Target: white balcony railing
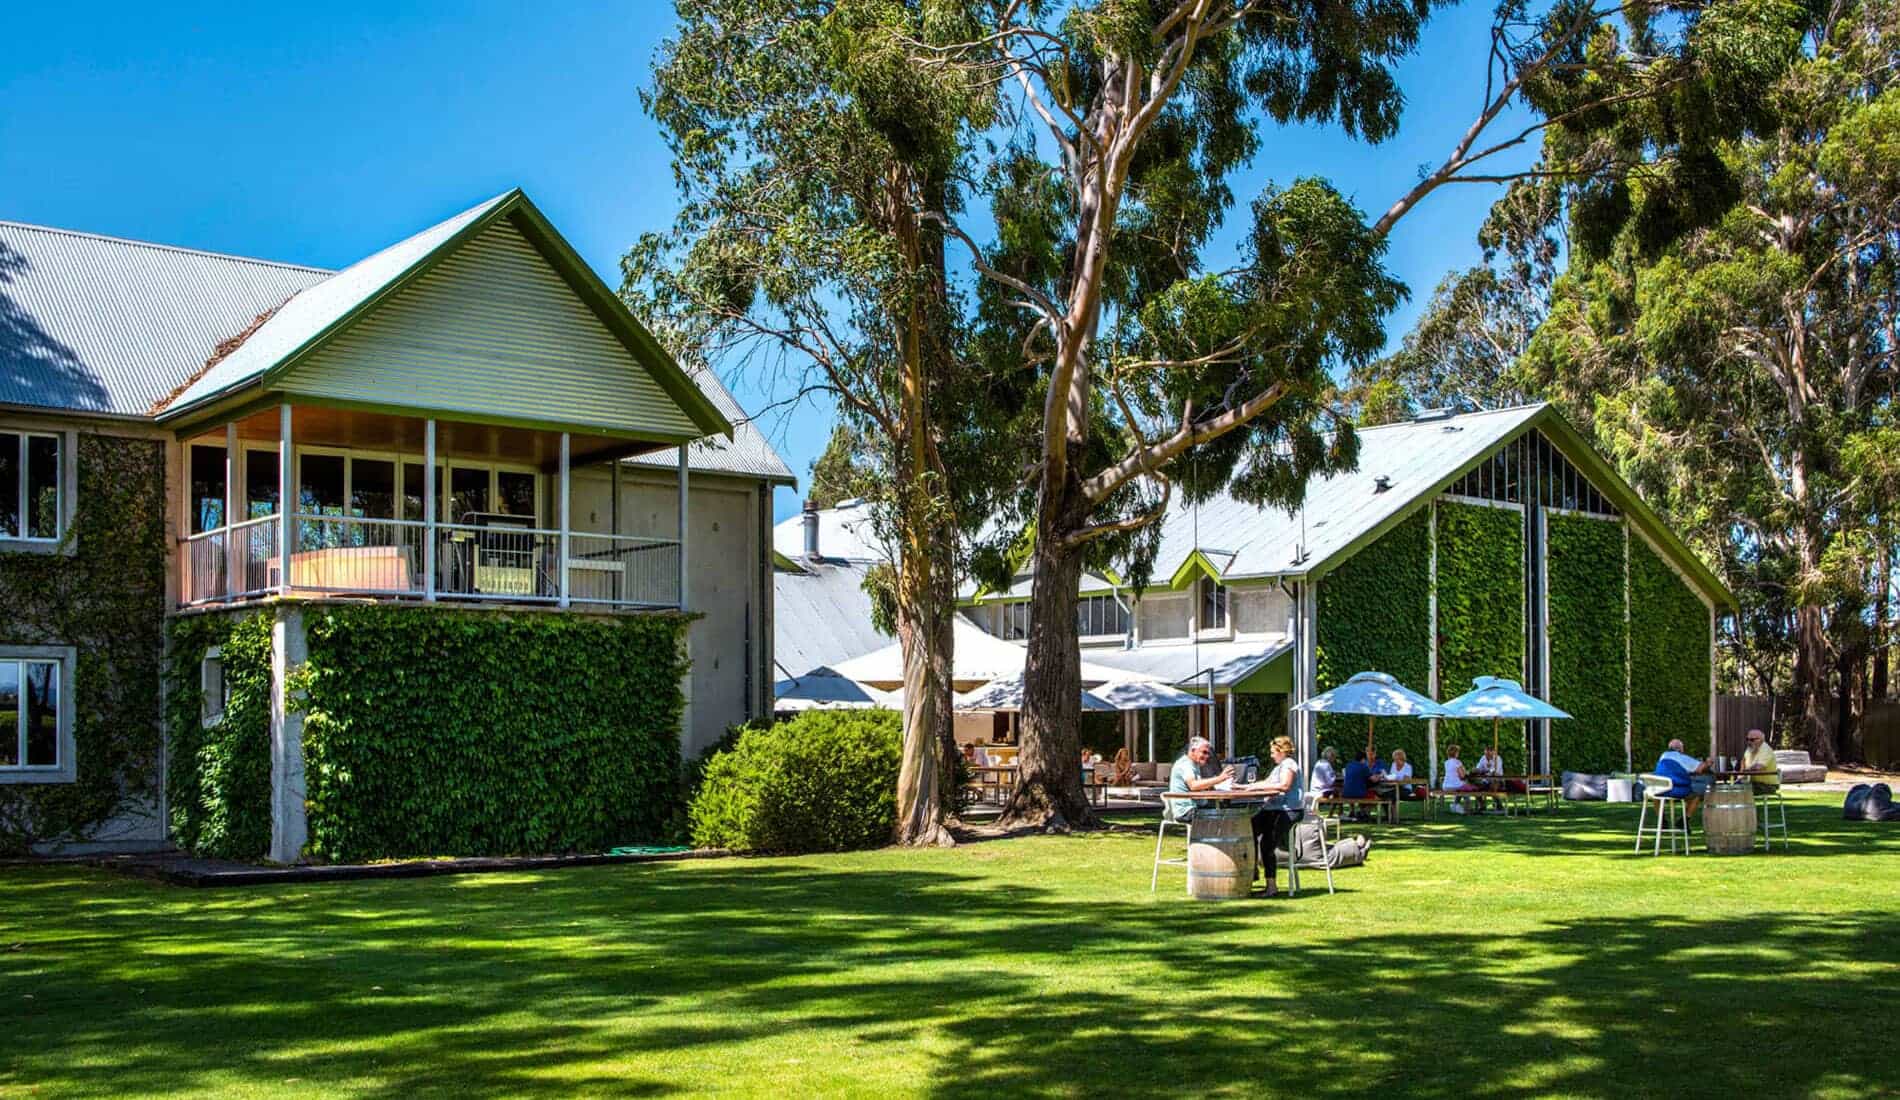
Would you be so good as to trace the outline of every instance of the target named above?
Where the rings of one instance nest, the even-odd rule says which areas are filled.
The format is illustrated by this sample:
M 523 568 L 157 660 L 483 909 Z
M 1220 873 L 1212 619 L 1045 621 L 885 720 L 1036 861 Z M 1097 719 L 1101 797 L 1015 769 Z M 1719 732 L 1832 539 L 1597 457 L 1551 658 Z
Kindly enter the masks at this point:
M 570 532 L 564 571 L 560 530 L 495 525 L 473 526 L 331 515 L 293 514 L 287 561 L 278 544 L 278 517 L 271 516 L 190 536 L 181 543 L 181 604 L 199 606 L 291 592 L 407 598 L 514 602 L 569 603 L 596 607 L 647 608 L 679 607 L 679 544 L 676 540 Z M 435 543 L 433 558 L 426 552 L 432 529 Z

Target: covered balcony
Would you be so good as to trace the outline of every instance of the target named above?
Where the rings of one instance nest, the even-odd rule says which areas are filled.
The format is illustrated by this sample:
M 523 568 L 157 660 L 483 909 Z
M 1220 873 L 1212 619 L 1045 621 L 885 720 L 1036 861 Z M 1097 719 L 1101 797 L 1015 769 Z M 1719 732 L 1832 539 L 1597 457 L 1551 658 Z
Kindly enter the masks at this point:
M 182 440 L 186 472 L 178 563 L 180 607 L 201 608 L 284 596 L 365 598 L 635 610 L 682 607 L 688 504 L 683 447 L 677 477 L 663 480 L 644 470 L 623 474 L 620 458 L 661 446 L 615 437 L 285 403 L 263 408 Z

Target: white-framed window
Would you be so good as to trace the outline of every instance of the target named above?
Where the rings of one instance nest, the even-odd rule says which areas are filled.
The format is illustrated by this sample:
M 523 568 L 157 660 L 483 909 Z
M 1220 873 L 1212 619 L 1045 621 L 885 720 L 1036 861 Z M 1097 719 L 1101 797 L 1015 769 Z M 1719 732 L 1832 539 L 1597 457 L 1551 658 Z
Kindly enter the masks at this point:
M 1198 625 L 1200 631 L 1226 630 L 1229 626 L 1229 594 L 1226 586 L 1207 577 L 1199 580 L 1200 594 L 1200 610 Z
M 1000 637 L 1009 640 L 1022 640 L 1027 638 L 1029 621 L 1029 601 L 1018 601 L 1002 604 L 999 609 Z
M 70 647 L 36 646 L 0 646 L 0 783 L 70 782 L 74 777 L 72 674 L 75 651 Z
M 228 703 L 229 694 L 221 656 L 221 647 L 214 646 L 207 649 L 201 661 L 200 674 L 202 700 L 201 711 L 201 723 L 207 727 L 213 726 L 222 720 Z
M 59 433 L 0 428 L 0 540 L 48 544 L 56 542 L 62 533 L 66 512 L 64 466 L 66 438 Z
M 1077 630 L 1079 635 L 1086 637 L 1118 636 L 1127 634 L 1129 627 L 1128 610 L 1114 594 L 1080 597 L 1077 606 Z

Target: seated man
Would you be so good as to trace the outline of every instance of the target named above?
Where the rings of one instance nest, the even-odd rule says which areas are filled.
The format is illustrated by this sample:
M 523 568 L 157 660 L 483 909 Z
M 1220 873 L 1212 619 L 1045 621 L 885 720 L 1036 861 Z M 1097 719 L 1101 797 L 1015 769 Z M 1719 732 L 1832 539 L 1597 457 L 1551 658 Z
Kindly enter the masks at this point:
M 1372 772 L 1366 751 L 1357 751 L 1354 760 L 1346 766 L 1342 780 L 1340 793 L 1342 797 L 1352 799 L 1365 797 L 1369 794 Z M 1351 820 L 1358 821 L 1365 820 L 1367 816 L 1363 810 L 1355 808 L 1351 815 Z
M 1191 739 L 1185 753 L 1175 761 L 1170 772 L 1169 792 L 1174 793 L 1186 793 L 1206 791 L 1232 778 L 1233 770 L 1230 766 L 1215 774 L 1208 774 L 1207 765 L 1212 753 L 1212 742 L 1206 738 L 1197 736 Z M 1185 822 L 1192 820 L 1193 812 L 1202 804 L 1199 800 L 1177 799 L 1164 799 L 1164 813 L 1170 821 Z
M 1754 792 L 1758 795 L 1778 792 L 1780 784 L 1778 763 L 1774 750 L 1767 745 L 1764 732 L 1759 729 L 1750 729 L 1746 735 L 1747 745 L 1742 759 L 1741 770 L 1748 773 Z
M 1670 780 L 1672 784 L 1667 795 L 1684 799 L 1686 811 L 1693 817 L 1699 807 L 1706 786 L 1697 784 L 1697 777 L 1706 775 L 1712 764 L 1707 760 L 1699 761 L 1683 752 L 1684 744 L 1680 739 L 1672 739 L 1656 764 L 1653 772 Z
M 1328 747 L 1321 751 L 1321 759 L 1315 763 L 1312 773 L 1312 788 L 1323 795 L 1334 793 L 1339 781 L 1337 766 L 1337 755 L 1334 749 Z

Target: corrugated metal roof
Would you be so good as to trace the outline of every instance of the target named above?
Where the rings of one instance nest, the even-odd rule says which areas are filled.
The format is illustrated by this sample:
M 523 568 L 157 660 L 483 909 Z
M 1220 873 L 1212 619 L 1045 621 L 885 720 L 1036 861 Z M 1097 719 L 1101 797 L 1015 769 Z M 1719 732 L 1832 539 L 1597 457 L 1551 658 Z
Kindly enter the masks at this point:
M 693 381 L 733 426 L 732 438 L 717 434 L 704 437 L 688 445 L 688 466 L 697 471 L 735 474 L 796 486 L 796 478 L 759 429 L 713 371 L 703 368 L 687 372 Z M 626 460 L 629 464 L 670 469 L 676 466 L 676 451 L 669 449 L 632 457 Z
M 56 410 L 139 416 L 205 363 L 219 343 L 247 328 L 255 318 L 330 275 L 323 270 L 10 222 L 0 222 L 0 403 Z
M 1283 637 L 1254 641 L 1202 643 L 1198 645 L 1150 645 L 1127 649 L 1083 649 L 1085 661 L 1181 685 L 1205 684 L 1205 674 L 1212 670 L 1216 688 L 1232 686 L 1291 649 L 1293 642 Z
M 385 291 L 457 234 L 507 200 L 513 192 L 490 199 L 372 255 L 303 290 L 287 302 L 241 344 L 165 405 L 164 414 L 174 415 L 249 383 L 320 335 L 364 303 Z
M 872 625 L 870 597 L 861 588 L 870 563 L 858 562 L 805 563 L 805 573 L 777 572 L 774 576 L 774 657 L 781 670 L 795 677 L 820 667 L 834 665 L 879 649 L 892 642 Z

